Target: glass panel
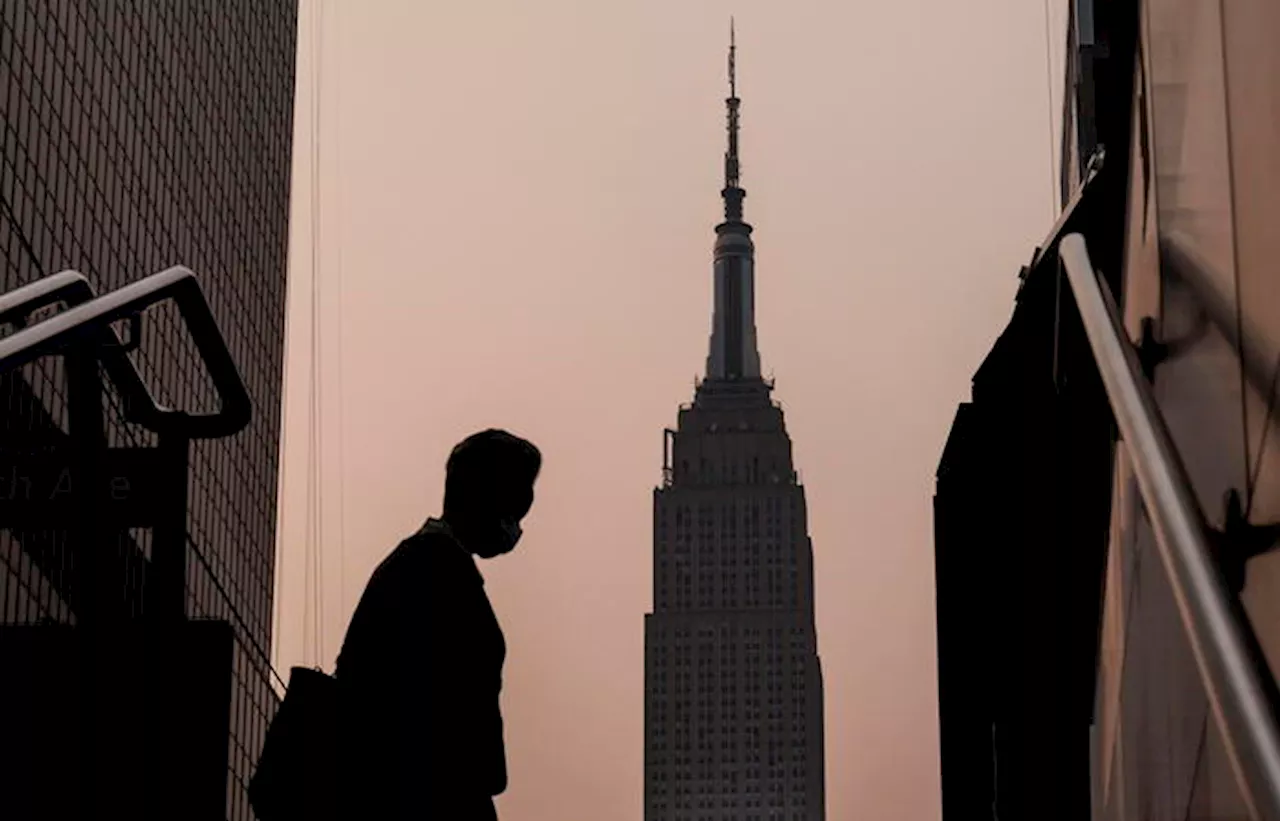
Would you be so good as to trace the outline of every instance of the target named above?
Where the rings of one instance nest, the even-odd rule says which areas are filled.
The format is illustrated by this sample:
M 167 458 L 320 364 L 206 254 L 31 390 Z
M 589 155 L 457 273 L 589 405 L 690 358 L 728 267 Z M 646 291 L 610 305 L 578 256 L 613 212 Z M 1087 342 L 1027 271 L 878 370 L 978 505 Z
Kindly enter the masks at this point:
M 1216 284 L 1224 295 L 1234 295 L 1231 223 L 1231 193 L 1221 24 L 1218 4 L 1189 0 L 1152 0 L 1147 5 L 1147 57 L 1151 72 L 1160 223 L 1164 231 L 1184 236 L 1207 261 L 1220 278 Z
M 1120 710 L 1122 675 L 1124 664 L 1126 605 L 1132 562 L 1135 556 L 1134 515 L 1136 511 L 1130 466 L 1126 453 L 1122 449 L 1117 453 L 1112 510 L 1112 517 L 1099 648 L 1099 660 L 1095 715 L 1096 726 L 1095 755 L 1099 776 L 1097 802 L 1107 805 L 1114 790 L 1115 757 L 1120 743 Z
M 1280 361 L 1280 271 L 1274 263 L 1280 255 L 1280 232 L 1275 230 L 1276 213 L 1280 213 L 1280 55 L 1274 45 L 1280 34 L 1280 5 L 1270 0 L 1236 0 L 1223 6 L 1227 61 L 1227 94 L 1232 154 L 1236 250 L 1240 295 L 1240 319 L 1248 360 L 1245 418 L 1248 432 L 1248 508 L 1255 523 L 1280 521 L 1280 428 L 1277 424 L 1276 370 Z M 1280 553 L 1272 553 L 1250 563 L 1244 601 L 1272 670 L 1280 670 Z
M 1128 567 L 1129 582 L 1118 591 L 1124 596 L 1123 631 L 1124 641 L 1119 703 L 1119 765 L 1113 770 L 1107 803 L 1114 817 L 1129 819 L 1161 818 L 1178 819 L 1185 817 L 1201 742 L 1202 729 L 1208 715 L 1207 702 L 1161 558 L 1144 512 L 1134 517 L 1132 559 Z
M 1136 71 L 1132 137 L 1129 150 L 1130 160 L 1129 202 L 1127 219 L 1122 304 L 1126 329 L 1133 340 L 1141 337 L 1143 319 L 1151 317 L 1159 317 L 1161 313 L 1161 293 L 1154 177 L 1155 167 L 1151 141 L 1151 120 L 1148 57 L 1144 50 L 1140 53 Z
M 1222 7 L 1226 60 L 1225 83 L 1231 155 L 1235 250 L 1241 291 L 1240 305 L 1245 321 L 1266 359 L 1263 369 L 1272 370 L 1280 347 L 1280 274 L 1274 263 L 1280 255 L 1280 233 L 1275 230 L 1276 213 L 1280 213 L 1280 54 L 1275 45 L 1280 36 L 1280 4 L 1267 0 L 1233 0 Z M 1250 413 L 1250 440 L 1255 451 L 1261 435 L 1262 408 Z M 1264 394 L 1268 386 L 1257 389 Z
M 1215 721 L 1210 720 L 1206 724 L 1202 742 L 1202 749 L 1196 769 L 1190 806 L 1185 817 L 1190 821 L 1247 821 L 1251 818 L 1228 760 L 1222 738 Z
M 1220 314 L 1230 322 L 1237 309 L 1231 209 L 1231 179 L 1219 4 L 1190 0 L 1152 0 L 1146 5 L 1145 62 L 1150 79 L 1158 222 L 1161 235 L 1176 239 L 1179 245 L 1200 260 L 1205 276 L 1194 294 L 1165 278 L 1160 334 L 1179 351 L 1158 369 L 1156 394 L 1202 509 L 1213 524 L 1221 523 L 1224 496 L 1230 488 L 1244 488 L 1246 473 L 1240 370 L 1236 348 L 1219 330 L 1204 323 L 1204 305 L 1221 305 Z

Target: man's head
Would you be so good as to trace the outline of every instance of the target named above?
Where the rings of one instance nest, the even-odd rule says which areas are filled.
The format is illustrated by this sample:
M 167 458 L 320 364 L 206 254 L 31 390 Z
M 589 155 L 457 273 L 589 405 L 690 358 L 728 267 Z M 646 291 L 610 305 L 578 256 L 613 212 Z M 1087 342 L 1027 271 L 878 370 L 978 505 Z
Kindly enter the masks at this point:
M 533 501 L 533 487 L 541 467 L 541 454 L 533 444 L 502 430 L 490 429 L 469 436 L 454 448 L 447 462 L 444 507 L 444 518 L 467 549 L 485 559 L 509 552 L 520 538 L 520 522 L 530 509 Z

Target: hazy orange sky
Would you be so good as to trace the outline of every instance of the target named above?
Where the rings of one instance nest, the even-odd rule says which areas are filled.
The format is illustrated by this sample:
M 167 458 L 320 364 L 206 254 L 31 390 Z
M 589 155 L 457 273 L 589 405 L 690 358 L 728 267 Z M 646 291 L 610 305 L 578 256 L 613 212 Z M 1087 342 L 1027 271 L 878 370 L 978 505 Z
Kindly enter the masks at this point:
M 281 539 L 277 667 L 318 663 L 331 670 L 350 613 L 374 564 L 439 507 L 447 450 L 464 435 L 492 424 L 530 437 L 545 451 L 545 469 L 519 551 L 482 567 L 510 645 L 504 698 L 512 786 L 498 804 L 503 821 L 638 821 L 642 818 L 643 616 L 651 604 L 651 492 L 660 477 L 662 435 L 704 364 L 711 311 L 711 247 L 720 209 L 728 16 L 737 15 L 746 219 L 756 226 L 758 329 L 765 370 L 775 375 L 808 497 L 816 559 L 819 647 L 826 675 L 828 819 L 938 819 L 938 790 L 931 500 L 935 467 L 957 403 L 1010 311 L 1017 270 L 1051 226 L 1064 1 L 901 0 L 891 3 L 646 0 L 432 3 L 409 0 L 326 0 L 321 11 L 319 141 L 312 127 L 314 0 L 302 2 Z M 319 450 L 310 439 L 311 296 L 319 284 Z M 324 578 L 317 582 L 307 556 L 321 554 Z M 309 510 L 322 510 L 320 529 L 308 531 Z M 313 623 L 317 589 L 325 618 Z

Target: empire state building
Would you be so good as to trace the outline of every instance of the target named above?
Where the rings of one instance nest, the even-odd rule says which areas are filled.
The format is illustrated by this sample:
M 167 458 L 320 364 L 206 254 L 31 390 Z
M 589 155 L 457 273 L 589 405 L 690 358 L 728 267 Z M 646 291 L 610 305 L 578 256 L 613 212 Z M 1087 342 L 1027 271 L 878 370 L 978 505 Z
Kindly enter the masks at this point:
M 815 632 L 812 546 L 808 535 L 805 493 L 795 471 L 781 407 L 771 399 L 773 383 L 762 378 L 754 317 L 754 249 L 751 226 L 742 220 L 745 192 L 739 184 L 739 107 L 734 72 L 735 48 L 731 39 L 729 55 L 728 148 L 725 156 L 724 221 L 716 227 L 714 250 L 714 311 L 705 378 L 699 381 L 692 404 L 680 407 L 676 429 L 665 431 L 663 483 L 654 493 L 653 610 L 645 620 L 645 821 L 822 821 L 825 816 L 823 685 Z

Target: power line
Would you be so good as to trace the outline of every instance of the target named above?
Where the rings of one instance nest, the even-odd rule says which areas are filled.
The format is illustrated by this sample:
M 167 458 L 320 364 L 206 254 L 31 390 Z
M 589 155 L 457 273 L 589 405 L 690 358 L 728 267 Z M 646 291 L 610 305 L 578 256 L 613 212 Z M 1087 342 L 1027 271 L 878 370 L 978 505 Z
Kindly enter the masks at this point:
M 345 327 L 343 313 L 343 305 L 345 298 L 342 258 L 343 245 L 340 229 L 335 254 L 337 310 L 335 339 L 337 350 L 337 363 L 336 390 L 338 401 L 337 440 L 338 462 L 337 475 L 339 560 L 338 564 L 339 604 L 344 613 L 346 605 L 346 560 L 345 553 L 346 531 L 345 509 L 346 505 L 345 482 L 345 420 L 344 339 Z M 335 133 L 333 153 L 336 179 L 341 181 L 341 143 L 340 130 Z M 341 80 L 335 86 L 335 93 L 338 97 L 337 109 L 341 110 Z M 335 56 L 335 63 L 340 55 L 339 50 Z M 336 71 L 340 79 L 342 72 Z
M 1050 19 L 1050 5 L 1049 0 L 1043 0 L 1044 14 L 1045 46 L 1046 80 L 1047 86 L 1046 105 L 1048 117 L 1049 161 L 1050 184 L 1049 188 L 1051 200 L 1051 221 L 1057 218 L 1060 205 L 1057 193 L 1057 168 L 1055 147 L 1057 142 L 1054 129 L 1053 86 L 1054 88 L 1051 45 L 1052 41 Z
M 313 550 L 314 534 L 314 421 L 316 413 L 314 392 L 315 372 L 314 360 L 315 350 L 315 298 L 314 287 L 315 249 L 315 225 L 316 143 L 317 137 L 315 99 L 316 26 L 313 7 L 310 35 L 311 79 L 310 111 L 311 151 L 308 183 L 311 187 L 308 218 L 309 222 L 308 342 L 307 425 L 305 529 L 304 544 L 303 628 L 304 632 L 304 660 L 310 661 L 314 635 L 312 623 L 314 558 Z
M 316 564 L 316 666 L 322 662 L 325 649 L 324 590 L 325 574 L 325 508 L 324 431 L 325 405 L 323 355 L 324 339 L 320 331 L 323 321 L 323 250 L 322 233 L 324 229 L 322 184 L 323 174 L 323 159 L 320 148 L 324 122 L 323 117 L 324 86 L 322 82 L 324 53 L 324 0 L 317 0 L 317 45 L 318 51 L 316 63 L 316 183 L 314 187 L 316 230 L 314 238 L 317 255 L 314 272 L 317 313 L 315 328 L 317 344 L 314 358 L 316 377 L 315 385 L 317 414 L 315 430 L 316 444 Z
M 311 128 L 312 132 L 310 241 L 311 281 L 310 304 L 310 352 L 308 485 L 307 520 L 307 560 L 310 570 L 306 595 L 306 612 L 310 617 L 304 619 L 304 627 L 309 628 L 310 658 L 313 665 L 320 665 L 323 644 L 323 588 L 322 467 L 322 387 L 320 361 L 321 338 L 319 332 L 321 297 L 322 293 L 320 245 L 321 215 L 321 104 L 323 0 L 315 0 L 315 12 L 312 29 L 312 95 Z

